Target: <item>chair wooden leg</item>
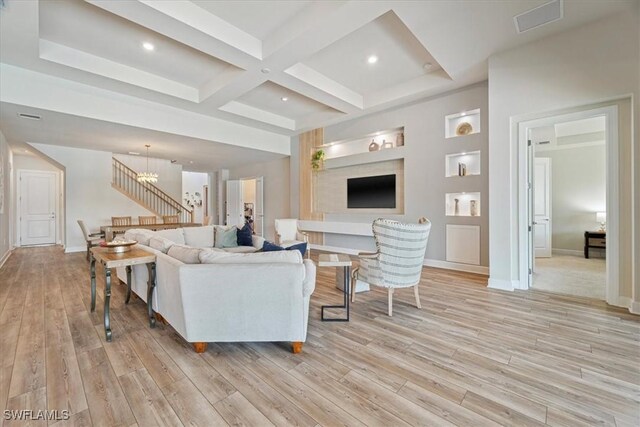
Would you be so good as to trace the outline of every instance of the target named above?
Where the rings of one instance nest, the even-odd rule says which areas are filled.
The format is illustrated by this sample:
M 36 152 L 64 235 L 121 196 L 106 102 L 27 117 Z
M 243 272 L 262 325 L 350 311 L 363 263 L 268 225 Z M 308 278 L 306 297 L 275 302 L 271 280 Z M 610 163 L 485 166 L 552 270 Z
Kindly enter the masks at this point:
M 355 301 L 357 277 L 357 273 L 358 269 L 356 267 L 351 273 L 350 293 L 352 294 L 350 296 L 352 304 Z
M 419 285 L 415 285 L 414 288 L 414 292 L 416 303 L 417 308 L 421 309 L 421 305 L 419 293 Z
M 90 250 L 91 246 L 92 246 L 90 242 L 87 242 L 87 249 L 86 258 L 88 262 L 90 259 Z
M 303 342 L 293 342 L 291 343 L 292 347 L 292 352 L 295 354 L 301 353 L 303 345 Z
M 206 352 L 208 344 L 209 343 L 203 342 L 194 342 L 193 345 L 194 349 L 196 353 L 202 353 Z
M 393 299 L 394 288 L 389 288 L 388 291 L 388 314 L 391 318 L 392 315 L 392 311 Z

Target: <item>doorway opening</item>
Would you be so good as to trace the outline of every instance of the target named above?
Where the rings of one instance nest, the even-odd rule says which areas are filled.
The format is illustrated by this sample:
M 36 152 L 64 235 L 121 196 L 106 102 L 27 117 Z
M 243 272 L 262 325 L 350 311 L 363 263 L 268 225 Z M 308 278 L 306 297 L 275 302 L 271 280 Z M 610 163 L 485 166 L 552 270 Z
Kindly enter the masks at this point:
M 525 167 L 521 168 L 520 183 L 526 190 L 521 193 L 520 212 L 521 236 L 525 237 L 521 243 L 521 283 L 527 283 L 530 288 L 563 294 L 607 300 L 618 291 L 617 270 L 618 225 L 617 218 L 619 208 L 617 183 L 618 141 L 618 126 L 617 105 L 548 116 L 540 119 L 519 123 L 520 161 Z
M 606 295 L 606 116 L 601 115 L 587 118 L 567 121 L 561 117 L 554 119 L 555 123 L 529 129 L 532 144 L 533 166 L 532 181 L 533 249 L 532 288 L 569 295 L 589 297 L 604 300 Z
M 53 170 L 40 170 L 18 169 L 16 187 L 17 201 L 16 206 L 17 214 L 16 241 L 18 246 L 39 246 L 61 244 L 61 234 L 63 220 L 62 209 L 62 172 Z
M 209 199 L 208 195 L 209 179 L 208 173 L 182 171 L 182 185 L 183 203 L 188 207 L 194 211 L 194 223 L 203 223 L 206 216 L 209 216 Z
M 260 236 L 264 237 L 264 179 L 261 175 L 260 177 L 252 177 L 226 181 L 226 225 L 235 225 L 240 228 L 248 223 L 252 229 L 254 234 Z

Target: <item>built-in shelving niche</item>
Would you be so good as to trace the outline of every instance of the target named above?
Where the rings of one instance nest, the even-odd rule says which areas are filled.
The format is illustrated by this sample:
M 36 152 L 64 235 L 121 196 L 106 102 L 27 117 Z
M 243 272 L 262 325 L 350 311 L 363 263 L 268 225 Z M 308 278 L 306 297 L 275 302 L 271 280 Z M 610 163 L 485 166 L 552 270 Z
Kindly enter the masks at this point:
M 320 146 L 325 152 L 325 160 L 335 159 L 348 156 L 353 156 L 368 153 L 374 154 L 382 151 L 391 150 L 395 148 L 404 146 L 404 127 L 399 127 L 395 128 L 377 131 L 360 137 L 335 141 L 328 142 Z M 370 151 L 369 146 L 374 141 L 380 148 L 375 151 Z
M 480 151 L 475 151 L 471 152 L 465 152 L 445 155 L 445 177 L 453 177 L 457 176 L 462 177 L 472 175 L 481 175 L 481 168 Z
M 466 111 L 445 116 L 445 134 L 446 138 L 453 138 L 480 133 L 481 130 L 480 109 L 476 109 L 474 110 Z
M 446 216 L 464 216 L 479 217 L 481 212 L 481 192 L 460 192 L 458 193 L 446 193 L 445 196 Z

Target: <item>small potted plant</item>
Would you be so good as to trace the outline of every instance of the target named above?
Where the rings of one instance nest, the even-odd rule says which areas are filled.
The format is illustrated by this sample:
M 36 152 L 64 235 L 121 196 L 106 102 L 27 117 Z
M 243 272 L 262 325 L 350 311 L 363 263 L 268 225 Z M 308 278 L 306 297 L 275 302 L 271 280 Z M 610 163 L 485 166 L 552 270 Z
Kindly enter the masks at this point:
M 311 165 L 313 170 L 316 171 L 320 170 L 325 156 L 325 154 L 324 150 L 320 149 L 315 151 L 311 158 Z

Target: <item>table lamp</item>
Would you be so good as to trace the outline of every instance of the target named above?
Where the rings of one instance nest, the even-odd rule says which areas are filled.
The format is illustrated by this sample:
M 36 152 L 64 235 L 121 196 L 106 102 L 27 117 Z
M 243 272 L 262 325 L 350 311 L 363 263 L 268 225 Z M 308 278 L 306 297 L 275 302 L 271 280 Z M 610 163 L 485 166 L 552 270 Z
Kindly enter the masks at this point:
M 606 231 L 606 212 L 597 212 L 596 215 L 596 222 L 599 222 L 600 224 L 600 231 Z

